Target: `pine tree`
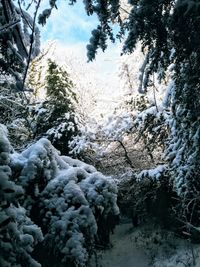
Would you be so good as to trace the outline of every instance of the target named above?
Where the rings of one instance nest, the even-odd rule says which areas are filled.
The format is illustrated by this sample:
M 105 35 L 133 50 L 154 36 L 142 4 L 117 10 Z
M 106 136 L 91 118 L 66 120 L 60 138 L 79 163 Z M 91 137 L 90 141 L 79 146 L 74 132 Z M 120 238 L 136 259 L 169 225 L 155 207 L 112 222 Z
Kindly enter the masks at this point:
M 48 63 L 48 69 L 46 79 L 46 101 L 42 102 L 39 108 L 36 112 L 36 136 L 46 136 L 58 150 L 65 154 L 69 152 L 68 142 L 70 141 L 72 137 L 75 133 L 77 134 L 78 129 L 74 106 L 77 101 L 76 99 L 76 95 L 73 90 L 73 86 L 72 82 L 69 77 L 68 73 L 60 67 L 53 61 L 49 60 Z

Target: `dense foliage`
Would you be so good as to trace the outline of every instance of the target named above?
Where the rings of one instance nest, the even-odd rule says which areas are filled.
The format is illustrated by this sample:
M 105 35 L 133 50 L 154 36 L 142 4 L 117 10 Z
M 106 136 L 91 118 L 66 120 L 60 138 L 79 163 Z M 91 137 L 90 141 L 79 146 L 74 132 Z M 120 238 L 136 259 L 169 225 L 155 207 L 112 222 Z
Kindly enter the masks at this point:
M 130 53 L 134 50 L 138 41 L 142 43 L 142 49 L 146 56 L 142 70 L 142 82 L 140 91 L 144 93 L 152 82 L 155 73 L 157 73 L 160 80 L 165 78 L 166 72 L 169 66 L 174 84 L 171 88 L 170 97 L 171 117 L 169 141 L 167 145 L 166 156 L 169 166 L 169 184 L 173 184 L 174 189 L 180 197 L 177 216 L 187 227 L 189 223 L 198 226 L 200 222 L 199 212 L 200 208 L 199 198 L 200 182 L 199 176 L 200 172 L 199 165 L 199 142 L 200 138 L 199 123 L 199 75 L 198 77 L 200 63 L 199 52 L 199 2 L 190 0 L 182 1 L 163 0 L 163 1 L 154 0 L 152 1 L 146 0 L 134 1 L 129 1 L 131 8 L 129 15 L 120 25 L 121 29 L 118 37 L 126 36 L 123 51 Z M 107 42 L 107 38 L 111 36 L 111 31 L 110 24 L 113 18 L 121 22 L 119 10 L 118 1 L 84 1 L 88 14 L 97 13 L 103 32 L 94 30 L 88 48 L 90 61 L 94 58 L 96 49 L 100 47 L 104 50 Z
M 199 176 L 200 172 L 199 167 L 199 142 L 200 138 L 199 123 L 199 75 L 198 77 L 200 63 L 199 52 L 199 6 L 199 2 L 190 0 L 185 1 L 179 0 L 178 1 L 166 0 L 161 1 L 155 0 L 151 1 L 147 0 L 135 1 L 129 1 L 131 8 L 129 16 L 121 26 L 121 31 L 120 35 L 127 34 L 123 51 L 131 53 L 139 40 L 142 45 L 142 49 L 146 54 L 146 59 L 143 78 L 143 87 L 142 92 L 146 90 L 151 81 L 151 76 L 155 72 L 159 73 L 160 80 L 164 78 L 167 68 L 172 64 L 171 69 L 174 85 L 171 89 L 171 98 L 172 118 L 170 127 L 171 131 L 169 138 L 168 148 L 166 149 L 170 172 L 170 183 L 173 183 L 174 188 L 181 199 L 182 206 L 177 215 L 187 226 L 187 221 L 198 226 L 200 222 L 199 211 L 199 199 L 200 181 Z M 98 16 L 102 26 L 106 26 L 112 18 L 111 13 L 113 1 L 107 1 L 105 7 L 102 12 L 107 12 L 105 16 Z M 105 30 L 101 38 L 106 42 L 105 33 L 108 37 L 110 35 Z M 90 5 L 95 10 L 95 3 L 90 1 Z M 98 43 L 92 42 L 93 46 L 97 49 Z M 114 6 L 118 9 L 118 3 L 114 2 Z M 98 1 L 98 7 L 101 7 L 101 1 Z M 119 17 L 118 12 L 113 13 Z M 187 29 L 184 28 L 187 24 Z M 187 208 L 189 204 L 190 209 Z
M 1 194 L 0 215 L 0 264 L 18 266 L 39 266 L 33 259 L 33 254 L 40 262 L 41 250 L 52 259 L 55 267 L 57 258 L 64 264 L 71 266 L 85 266 L 95 243 L 104 245 L 108 243 L 110 230 L 105 227 L 119 211 L 116 205 L 116 188 L 112 180 L 105 178 L 92 167 L 67 157 L 59 155 L 49 140 L 63 153 L 69 153 L 68 142 L 78 130 L 74 105 L 76 99 L 68 73 L 60 69 L 54 61 L 49 61 L 46 85 L 47 98 L 36 108 L 24 108 L 20 101 L 14 101 L 15 94 L 11 95 L 10 90 L 24 91 L 27 73 L 31 58 L 38 54 L 39 41 L 36 20 L 39 5 L 41 1 L 30 1 L 36 7 L 33 20 L 22 8 L 20 4 L 29 4 L 29 1 L 22 1 L 2 0 L 0 4 L 0 65 L 2 101 L 0 107 L 6 122 L 9 126 L 18 120 L 15 116 L 25 110 L 25 118 L 20 117 L 20 122 L 27 125 L 32 132 L 31 139 L 47 136 L 50 140 L 42 139 L 19 154 L 14 153 L 6 136 L 6 130 L 1 126 L 0 133 L 0 170 L 1 174 L 0 187 Z M 131 184 L 134 188 L 130 202 L 120 202 L 126 206 L 131 202 L 133 210 L 130 215 L 135 220 L 134 210 L 151 214 L 157 217 L 166 226 L 168 219 L 175 218 L 174 225 L 195 241 L 199 241 L 200 212 L 200 201 L 199 197 L 200 187 L 200 110 L 199 80 L 200 62 L 200 1 L 188 0 L 130 0 L 127 15 L 122 17 L 119 0 L 84 0 L 84 5 L 88 15 L 96 14 L 100 23 L 92 32 L 88 48 L 88 59 L 93 60 L 99 48 L 105 51 L 109 39 L 114 42 L 115 38 L 112 27 L 113 23 L 119 23 L 119 31 L 116 38 L 124 39 L 123 53 L 131 54 L 139 42 L 145 57 L 140 72 L 139 92 L 145 95 L 151 87 L 155 91 L 155 75 L 158 82 L 168 83 L 167 100 L 164 107 L 158 106 L 155 100 L 153 104 L 139 102 L 136 116 L 132 114 L 132 98 L 128 99 L 130 108 L 128 115 L 115 116 L 102 128 L 98 137 L 96 131 L 83 131 L 82 136 L 78 135 L 74 142 L 76 151 L 81 150 L 81 146 L 94 145 L 103 137 L 112 142 L 119 142 L 124 149 L 127 158 L 127 153 L 122 141 L 125 134 L 135 131 L 139 139 L 142 138 L 151 153 L 156 144 L 164 147 L 166 164 L 153 170 L 145 170 L 135 177 Z M 57 0 L 51 0 L 48 7 L 38 16 L 38 22 L 43 25 L 51 14 L 53 8 L 57 8 Z M 130 88 L 132 84 L 126 63 L 124 64 Z M 19 93 L 16 100 L 27 97 L 23 91 L 23 97 Z M 70 4 L 75 4 L 76 0 L 70 0 Z M 42 265 L 47 266 L 45 260 Z M 154 209 L 158 204 L 158 210 Z
M 1 195 L 0 218 L 0 248 L 1 246 L 0 258 L 1 266 L 41 266 L 33 258 L 33 257 L 44 266 L 65 266 L 84 266 L 93 252 L 95 244 L 105 247 L 109 242 L 109 235 L 116 222 L 119 211 L 116 203 L 117 199 L 117 190 L 113 180 L 109 177 L 106 177 L 100 173 L 92 166 L 66 156 L 60 156 L 57 151 L 47 139 L 41 139 L 20 154 L 14 152 L 7 138 L 6 128 L 1 125 L 0 130 L 1 166 L 1 176 L 0 185 Z
M 19 205 L 19 198 L 25 193 L 22 187 L 16 184 L 13 180 L 13 174 L 10 165 L 11 160 L 10 155 L 12 148 L 7 138 L 6 127 L 1 125 L 0 130 L 0 170 L 1 174 L 0 185 L 0 252 L 0 262 L 1 266 L 21 266 L 21 264 L 32 266 L 41 266 L 31 257 L 31 253 L 35 245 L 43 240 L 43 236 L 41 231 L 39 227 L 33 223 L 27 215 L 26 211 L 23 207 Z

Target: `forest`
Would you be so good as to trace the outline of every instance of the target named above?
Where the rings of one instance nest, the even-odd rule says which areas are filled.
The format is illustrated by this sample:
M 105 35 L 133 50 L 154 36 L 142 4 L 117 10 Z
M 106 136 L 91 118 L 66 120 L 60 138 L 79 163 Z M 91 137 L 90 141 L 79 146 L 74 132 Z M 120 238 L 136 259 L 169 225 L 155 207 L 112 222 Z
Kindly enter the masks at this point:
M 97 24 L 92 30 L 85 52 L 88 62 L 84 62 L 77 54 L 71 54 L 66 50 L 60 51 L 55 40 L 42 44 L 40 30 L 46 27 L 55 10 L 61 10 L 61 0 L 0 0 L 0 184 L 0 267 L 176 267 L 200 267 L 200 93 L 200 0 L 82 0 L 85 15 L 96 18 Z M 116 77 L 110 76 L 106 78 L 90 64 L 99 60 L 98 55 L 110 50 L 113 45 L 119 45 L 120 51 L 117 60 L 113 65 L 117 65 Z M 76 0 L 64 1 L 71 8 L 79 4 Z M 105 81 L 106 86 L 98 82 L 99 76 Z M 106 68 L 101 61 L 101 69 Z

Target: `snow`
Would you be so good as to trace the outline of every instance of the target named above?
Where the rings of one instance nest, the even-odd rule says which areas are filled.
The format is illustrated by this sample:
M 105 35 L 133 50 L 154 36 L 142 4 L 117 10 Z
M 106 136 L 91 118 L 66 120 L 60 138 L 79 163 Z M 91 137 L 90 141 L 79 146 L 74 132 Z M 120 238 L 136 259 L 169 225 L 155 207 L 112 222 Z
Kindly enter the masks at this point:
M 6 266 L 9 264 L 13 266 L 22 266 L 18 259 L 23 258 L 25 265 L 30 267 L 41 266 L 31 257 L 30 253 L 34 250 L 34 246 L 39 242 L 59 260 L 63 265 L 68 262 L 72 262 L 81 267 L 85 266 L 87 262 L 95 240 L 100 237 L 98 231 L 97 232 L 99 219 L 105 220 L 109 216 L 115 216 L 119 214 L 119 210 L 117 206 L 117 189 L 116 185 L 111 177 L 106 177 L 98 171 L 92 166 L 75 159 L 65 156 L 60 156 L 60 153 L 54 148 L 49 140 L 42 138 L 19 154 L 14 152 L 7 138 L 7 132 L 3 125 L 0 129 L 0 164 L 7 164 L 0 166 L 0 172 L 1 176 L 0 185 L 0 228 L 6 227 L 5 238 L 6 242 L 0 241 L 0 266 Z M 32 222 L 28 216 L 31 216 L 37 223 L 37 225 Z M 15 175 L 15 183 L 10 180 Z M 20 197 L 20 202 L 23 207 L 18 203 L 18 197 Z M 8 255 L 11 250 L 12 255 Z
M 38 141 L 20 154 L 14 153 L 10 155 L 12 169 L 19 172 L 18 181 L 23 187 L 26 193 L 24 196 L 24 205 L 29 213 L 31 214 L 32 207 L 37 206 L 41 229 L 48 229 L 44 236 L 44 242 L 50 251 L 54 250 L 56 255 L 59 255 L 60 261 L 64 263 L 70 260 L 76 262 L 77 266 L 85 266 L 89 256 L 88 251 L 89 247 L 93 244 L 97 233 L 96 211 L 99 210 L 102 216 L 105 217 L 109 214 L 118 215 L 119 211 L 117 204 L 117 189 L 115 183 L 110 177 L 106 177 L 98 171 L 92 166 L 67 156 L 60 156 L 58 152 L 47 139 L 43 138 Z M 29 243 L 32 241 L 30 236 L 21 236 L 21 242 L 27 245 L 27 250 L 31 250 Z
M 163 231 L 158 227 L 151 225 L 146 225 L 135 228 L 128 222 L 125 221 L 116 227 L 114 233 L 111 237 L 111 247 L 105 250 L 97 250 L 97 262 L 99 267 L 120 267 L 124 266 L 129 267 L 185 267 L 200 267 L 200 246 L 193 244 L 188 240 L 182 240 L 175 237 L 172 233 Z M 91 267 L 95 267 L 96 263 L 94 258 L 91 259 Z
M 159 165 L 155 168 L 154 169 L 144 170 L 140 172 L 137 176 L 137 180 L 140 181 L 142 178 L 147 177 L 154 180 L 159 180 L 159 178 L 161 178 L 164 171 L 165 173 L 166 167 L 166 165 L 162 164 L 164 165 Z
M 135 230 L 130 223 L 125 223 L 117 226 L 115 230 L 113 235 L 111 237 L 111 242 L 112 246 L 111 248 L 104 251 L 101 251 L 97 252 L 97 256 L 98 266 L 103 267 L 120 267 L 124 266 L 129 267 L 150 267 L 149 263 L 149 259 L 145 253 L 144 249 L 141 249 L 136 247 L 136 243 L 134 241 Z M 93 261 L 92 266 L 92 267 L 96 266 L 94 262 Z
M 81 151 L 85 151 L 88 149 L 93 149 L 97 154 L 101 155 L 107 153 L 108 143 L 119 141 L 122 141 L 124 135 L 128 132 L 130 132 L 133 126 L 133 119 L 132 115 L 127 113 L 126 111 L 121 114 L 114 114 L 108 117 L 102 122 L 98 123 L 93 120 L 91 124 L 87 125 L 81 129 L 81 135 L 75 136 L 71 142 L 70 141 L 71 153 L 79 154 Z M 103 145 L 103 141 L 105 141 L 104 143 Z

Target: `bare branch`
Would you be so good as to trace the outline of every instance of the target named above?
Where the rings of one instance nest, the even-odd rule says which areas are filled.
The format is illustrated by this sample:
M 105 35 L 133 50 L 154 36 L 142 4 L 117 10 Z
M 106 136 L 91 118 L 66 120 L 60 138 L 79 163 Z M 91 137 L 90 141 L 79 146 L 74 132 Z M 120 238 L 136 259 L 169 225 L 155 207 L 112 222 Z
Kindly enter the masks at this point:
M 30 46 L 28 56 L 27 63 L 23 79 L 22 86 L 22 91 L 24 91 L 25 83 L 29 67 L 31 59 L 32 51 L 33 50 L 34 36 L 36 24 L 37 12 L 38 12 L 41 1 L 42 0 L 38 0 L 38 1 L 34 15 L 33 21 L 32 34 L 31 32 L 30 42 Z
M 0 27 L 0 32 L 3 31 L 9 30 L 8 29 L 13 27 L 17 25 L 20 21 L 20 19 L 19 19 L 17 20 L 16 20 L 7 24 L 2 27 Z
M 156 98 L 156 92 L 155 92 L 157 88 L 156 89 L 155 83 L 154 72 L 153 75 L 153 90 L 154 102 L 156 109 L 157 112 L 159 112 Z
M 33 30 L 33 28 L 29 21 L 27 19 L 25 15 L 24 16 L 24 11 L 22 10 L 20 0 L 18 0 L 18 4 L 20 9 L 21 14 L 23 18 L 31 30 Z
M 121 7 L 120 8 L 121 10 L 129 15 L 130 15 L 130 12 L 129 12 L 125 9 Z
M 114 141 L 119 143 L 123 149 L 125 153 L 125 157 L 127 162 L 131 167 L 131 168 L 135 168 L 134 167 L 130 158 L 128 155 L 128 153 L 125 146 L 124 145 L 122 141 L 118 140 L 114 140 Z

